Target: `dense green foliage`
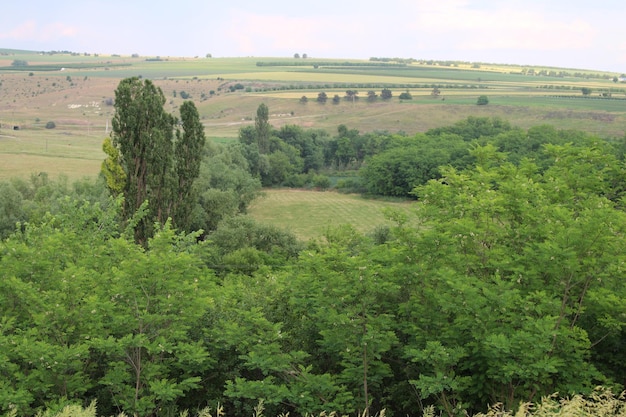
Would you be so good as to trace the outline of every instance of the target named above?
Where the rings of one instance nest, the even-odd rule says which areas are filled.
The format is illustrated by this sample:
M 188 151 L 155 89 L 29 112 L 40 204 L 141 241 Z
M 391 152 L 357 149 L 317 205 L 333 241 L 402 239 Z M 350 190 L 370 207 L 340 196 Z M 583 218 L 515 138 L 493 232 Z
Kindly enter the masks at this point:
M 488 404 L 502 403 L 509 410 L 557 391 L 563 395 L 589 393 L 600 383 L 617 391 L 625 386 L 626 294 L 622 281 L 626 258 L 623 141 L 612 144 L 578 132 L 562 132 L 543 125 L 523 132 L 500 120 L 475 118 L 412 137 L 382 133 L 365 135 L 340 125 L 336 137 L 288 126 L 270 132 L 267 154 L 259 152 L 258 129 L 243 129 L 240 143 L 226 147 L 205 145 L 199 163 L 186 168 L 197 171 L 189 217 L 192 233 L 177 229 L 168 221 L 155 225 L 153 235 L 137 245 L 135 216 L 124 222 L 128 203 L 107 194 L 103 179 L 96 183 L 51 181 L 44 175 L 0 184 L 0 413 L 33 414 L 42 409 L 59 410 L 68 404 L 86 406 L 96 399 L 99 414 L 169 415 L 223 405 L 232 415 L 250 415 L 262 399 L 267 415 L 319 413 L 333 410 L 346 415 L 385 410 L 388 416 L 415 415 L 431 409 L 450 416 L 487 411 Z M 361 167 L 367 187 L 396 196 L 408 192 L 417 199 L 415 220 L 390 210 L 394 226 L 365 236 L 348 225 L 329 230 L 323 240 L 304 244 L 285 231 L 259 224 L 241 214 L 258 191 L 259 182 L 285 181 L 296 174 L 321 172 L 330 163 L 336 169 Z
M 134 219 L 135 240 L 143 243 L 153 234 L 152 226 L 155 221 L 163 224 L 169 217 L 180 230 L 190 230 L 190 218 L 194 200 L 193 183 L 199 174 L 202 151 L 205 141 L 204 131 L 195 105 L 190 100 L 180 106 L 180 128 L 175 128 L 178 124 L 178 120 L 164 110 L 165 98 L 163 92 L 149 80 L 142 81 L 135 77 L 122 80 L 115 93 L 115 114 L 112 120 L 112 145 L 119 151 L 119 158 L 111 148 L 107 162 L 117 159 L 126 176 L 122 190 L 125 203 L 124 218 L 129 221 L 140 212 L 145 212 Z M 108 180 L 114 171 L 110 166 L 116 164 L 110 163 L 104 173 Z M 147 201 L 148 208 L 144 209 Z

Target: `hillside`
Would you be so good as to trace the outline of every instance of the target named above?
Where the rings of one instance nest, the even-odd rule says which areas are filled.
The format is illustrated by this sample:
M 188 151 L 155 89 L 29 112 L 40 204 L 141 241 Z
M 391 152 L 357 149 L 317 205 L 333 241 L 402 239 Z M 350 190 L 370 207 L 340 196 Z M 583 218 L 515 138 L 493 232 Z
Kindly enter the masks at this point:
M 318 60 L 287 58 L 168 58 L 93 55 L 64 53 L 45 54 L 2 49 L 0 60 L 0 178 L 40 171 L 55 173 L 65 172 L 71 177 L 97 174 L 102 156 L 99 145 L 109 131 L 114 90 L 122 78 L 133 76 L 149 78 L 162 88 L 168 100 L 168 110 L 174 112 L 187 97 L 196 103 L 208 136 L 215 141 L 233 141 L 241 127 L 253 123 L 254 113 L 260 103 L 266 103 L 270 109 L 270 122 L 275 127 L 291 124 L 334 132 L 341 123 L 362 132 L 381 131 L 414 133 L 453 123 L 469 116 L 497 116 L 523 128 L 546 123 L 561 128 L 581 129 L 605 137 L 622 137 L 626 123 L 626 85 L 615 81 L 619 74 L 578 70 L 453 62 L 418 61 L 402 62 Z M 478 95 L 486 95 L 490 100 L 488 106 L 476 106 Z M 383 89 L 389 89 L 393 97 L 385 101 L 380 98 Z M 345 100 L 347 90 L 357 91 L 355 100 Z M 318 96 L 323 91 L 329 99 L 324 103 L 317 102 Z M 413 97 L 409 100 L 400 100 L 399 95 L 408 92 Z M 53 121 L 56 128 L 46 130 L 46 123 Z M 582 88 L 588 89 L 589 95 L 583 97 Z

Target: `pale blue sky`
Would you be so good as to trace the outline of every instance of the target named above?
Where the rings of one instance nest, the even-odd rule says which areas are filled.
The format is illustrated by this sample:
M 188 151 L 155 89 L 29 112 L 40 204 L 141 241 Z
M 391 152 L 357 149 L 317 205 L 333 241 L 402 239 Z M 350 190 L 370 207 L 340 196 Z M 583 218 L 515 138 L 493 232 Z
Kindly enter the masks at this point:
M 506 1 L 484 0 L 225 0 L 218 1 L 170 0 L 59 0 L 6 0 L 0 7 L 0 47 L 37 50 L 68 50 L 76 52 L 132 54 L 168 56 L 203 56 L 210 52 L 214 57 L 251 56 L 264 57 L 292 56 L 297 53 L 319 58 L 368 58 L 374 56 L 473 61 L 553 66 L 626 72 L 626 7 L 622 0 L 514 0 Z

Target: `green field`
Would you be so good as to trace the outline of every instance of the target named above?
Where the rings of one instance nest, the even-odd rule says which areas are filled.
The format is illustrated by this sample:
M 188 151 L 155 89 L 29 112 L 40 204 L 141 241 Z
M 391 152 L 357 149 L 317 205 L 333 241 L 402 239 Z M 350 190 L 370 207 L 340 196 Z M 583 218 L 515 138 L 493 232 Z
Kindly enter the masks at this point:
M 266 190 L 263 197 L 258 198 L 249 209 L 249 214 L 260 222 L 277 226 L 291 231 L 299 238 L 303 240 L 317 239 L 322 237 L 329 229 L 348 224 L 353 226 L 362 233 L 369 233 L 373 231 L 379 226 L 392 224 L 385 216 L 383 210 L 390 208 L 410 216 L 414 208 L 414 202 L 393 202 L 363 198 L 359 195 L 328 192 L 282 189 L 280 190 Z
M 0 178 L 29 175 L 34 172 L 65 173 L 71 178 L 97 175 L 103 154 L 100 148 L 113 114 L 113 107 L 108 105 L 120 80 L 131 75 L 149 78 L 162 88 L 167 99 L 166 110 L 175 113 L 182 102 L 181 91 L 188 93 L 197 105 L 208 137 L 217 142 L 235 141 L 240 128 L 252 123 L 259 103 L 266 103 L 270 110 L 270 123 L 277 128 L 287 124 L 323 129 L 333 134 L 341 123 L 364 132 L 382 130 L 412 134 L 456 122 L 469 116 L 498 116 L 524 129 L 539 124 L 550 124 L 563 129 L 581 129 L 606 137 L 622 137 L 626 131 L 626 84 L 613 82 L 613 77 L 620 75 L 590 71 L 483 64 L 478 69 L 468 63 L 443 64 L 420 62 L 385 65 L 370 61 L 279 58 L 196 58 L 105 56 L 70 54 L 43 54 L 5 49 L 0 56 Z M 393 91 L 392 100 L 370 102 L 366 100 L 368 91 L 380 92 L 384 87 Z M 341 101 L 334 105 L 330 99 L 336 94 L 343 98 L 347 89 L 358 91 L 360 99 L 355 102 Z M 486 106 L 476 106 L 476 97 L 486 94 L 491 102 Z M 325 104 L 316 102 L 317 95 L 324 91 L 330 100 Z M 581 87 L 592 88 L 591 98 L 582 98 Z M 414 99 L 402 101 L 396 97 L 408 90 Z M 55 121 L 56 129 L 43 129 L 47 121 Z M 19 68 L 11 65 L 16 59 L 29 64 Z M 434 85 L 442 92 L 438 98 L 431 95 Z M 305 105 L 300 100 L 304 95 L 309 99 Z M 242 88 L 230 91 L 237 83 Z

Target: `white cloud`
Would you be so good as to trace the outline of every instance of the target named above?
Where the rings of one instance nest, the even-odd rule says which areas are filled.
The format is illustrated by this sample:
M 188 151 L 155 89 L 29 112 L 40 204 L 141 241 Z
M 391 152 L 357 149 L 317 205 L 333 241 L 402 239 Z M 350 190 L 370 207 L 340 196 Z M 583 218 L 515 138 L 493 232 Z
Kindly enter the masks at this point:
M 295 18 L 282 15 L 269 15 L 237 11 L 232 18 L 226 23 L 225 36 L 236 43 L 235 49 L 242 51 L 246 54 L 255 55 L 266 53 L 272 51 L 298 52 L 303 53 L 315 51 L 320 54 L 336 49 L 338 45 L 337 41 L 351 31 L 357 31 L 363 27 L 356 22 L 348 23 L 332 17 L 321 19 L 317 17 L 301 17 Z
M 35 35 L 36 31 L 36 24 L 33 20 L 24 22 L 16 27 L 5 32 L 0 32 L 0 39 L 17 40 L 26 40 L 33 39 Z
M 71 26 L 58 22 L 51 23 L 43 25 L 39 25 L 36 21 L 28 20 L 5 32 L 0 32 L 0 39 L 12 41 L 33 41 L 42 42 L 73 37 L 77 35 L 79 31 L 76 27 Z
M 590 46 L 595 38 L 596 32 L 592 25 L 580 18 L 574 18 L 566 14 L 552 14 L 539 7 L 526 3 L 500 6 L 492 5 L 487 8 L 473 6 L 466 0 L 442 0 L 436 4 L 417 3 L 414 7 L 415 19 L 412 28 L 417 31 L 429 34 L 435 43 L 442 42 L 464 50 L 508 49 L 543 50 L 582 49 Z

